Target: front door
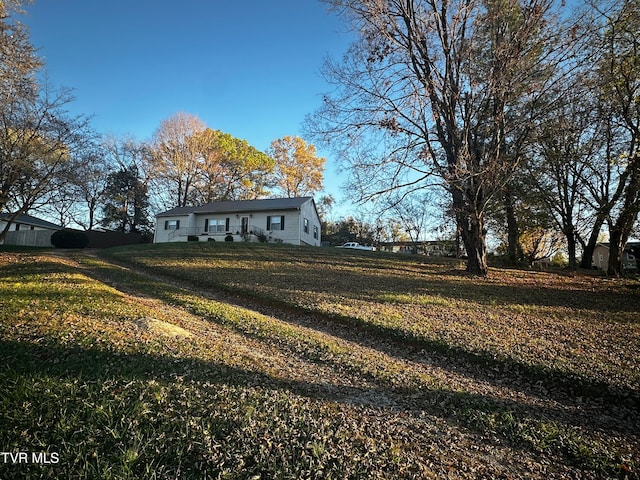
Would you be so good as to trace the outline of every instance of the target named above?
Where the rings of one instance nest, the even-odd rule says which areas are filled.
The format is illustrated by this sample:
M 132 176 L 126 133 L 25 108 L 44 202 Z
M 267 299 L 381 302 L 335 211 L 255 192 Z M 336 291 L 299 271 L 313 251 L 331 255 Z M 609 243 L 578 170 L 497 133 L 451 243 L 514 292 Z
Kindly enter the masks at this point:
M 241 234 L 244 235 L 244 234 L 248 233 L 249 225 L 249 217 L 242 217 L 241 220 Z

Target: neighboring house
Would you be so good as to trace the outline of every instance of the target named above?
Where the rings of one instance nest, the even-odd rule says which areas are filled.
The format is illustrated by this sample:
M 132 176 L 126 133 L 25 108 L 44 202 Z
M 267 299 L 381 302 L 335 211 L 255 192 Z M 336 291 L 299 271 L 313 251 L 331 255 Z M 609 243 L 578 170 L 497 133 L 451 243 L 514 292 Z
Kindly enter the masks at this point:
M 12 222 L 4 239 L 0 244 L 8 245 L 29 246 L 52 247 L 50 240 L 51 236 L 55 231 L 63 229 L 63 227 L 41 219 L 28 215 L 24 214 L 19 216 Z M 0 214 L 0 232 L 4 230 L 11 216 L 8 214 Z
M 623 258 L 623 270 L 637 270 L 638 266 L 637 259 L 640 258 L 640 242 L 628 242 L 625 247 Z M 609 243 L 598 243 L 595 248 L 592 259 L 592 266 L 595 268 L 606 271 L 608 267 L 609 255 Z
M 321 224 L 313 197 L 299 197 L 297 198 L 286 198 L 214 202 L 205 205 L 188 207 L 177 207 L 157 215 L 154 239 L 154 243 L 172 242 L 192 240 L 205 241 L 209 240 L 224 241 L 227 236 L 231 235 L 235 241 L 258 241 L 281 242 L 290 244 L 320 246 L 321 242 Z

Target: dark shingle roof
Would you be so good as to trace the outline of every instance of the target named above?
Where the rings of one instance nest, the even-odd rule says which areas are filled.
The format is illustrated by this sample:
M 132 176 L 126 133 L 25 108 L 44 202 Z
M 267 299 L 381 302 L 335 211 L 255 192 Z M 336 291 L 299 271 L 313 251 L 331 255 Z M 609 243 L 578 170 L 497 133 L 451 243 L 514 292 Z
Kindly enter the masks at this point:
M 63 227 L 58 225 L 26 214 L 21 214 L 11 223 L 15 224 L 19 224 L 30 225 L 38 227 L 59 230 L 63 229 Z M 11 218 L 11 214 L 0 214 L 0 221 L 7 221 Z
M 232 213 L 281 210 L 294 210 L 298 209 L 304 204 L 312 199 L 312 197 L 297 197 L 293 198 L 285 198 L 267 199 L 249 200 L 225 201 L 215 202 L 199 206 L 177 207 L 161 213 L 156 217 L 187 215 L 191 213 L 198 213 L 202 214 L 211 213 Z

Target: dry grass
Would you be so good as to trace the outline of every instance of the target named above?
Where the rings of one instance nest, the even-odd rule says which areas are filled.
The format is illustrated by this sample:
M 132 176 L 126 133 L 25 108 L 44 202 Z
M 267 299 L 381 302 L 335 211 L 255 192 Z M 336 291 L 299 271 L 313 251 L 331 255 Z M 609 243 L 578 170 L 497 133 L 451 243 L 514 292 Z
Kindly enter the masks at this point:
M 329 249 L 295 249 L 245 245 L 217 247 L 203 246 L 164 248 L 159 256 L 153 248 L 135 253 L 134 263 L 138 266 L 205 289 L 219 289 L 325 316 L 364 328 L 375 329 L 394 337 L 450 348 L 458 348 L 479 356 L 509 359 L 523 365 L 540 366 L 617 387 L 635 389 L 640 383 L 640 288 L 635 280 L 620 281 L 586 275 L 492 269 L 488 279 L 466 277 L 456 262 L 430 263 L 425 259 L 387 255 L 360 254 Z M 132 255 L 126 251 L 114 254 L 121 261 Z
M 491 478 L 637 478 L 640 422 L 638 408 L 640 290 L 635 282 L 551 273 L 493 270 L 489 279 L 466 278 L 456 262 L 433 263 L 421 258 L 281 246 L 209 244 L 159 245 L 111 250 L 107 261 L 77 253 L 68 259 L 41 254 L 5 254 L 0 257 L 2 358 L 1 381 L 11 389 L 0 392 L 0 443 L 5 450 L 60 451 L 64 465 L 0 465 L 1 478 L 99 477 L 104 478 Z

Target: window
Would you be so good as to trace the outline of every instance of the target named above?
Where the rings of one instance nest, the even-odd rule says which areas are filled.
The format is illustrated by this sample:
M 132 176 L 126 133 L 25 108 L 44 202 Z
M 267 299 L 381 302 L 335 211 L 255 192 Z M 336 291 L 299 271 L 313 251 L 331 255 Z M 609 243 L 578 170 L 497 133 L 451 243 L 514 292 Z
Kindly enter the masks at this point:
M 213 233 L 224 233 L 228 231 L 229 219 L 208 219 L 208 227 L 204 230 Z
M 309 220 L 306 218 L 304 218 L 303 221 L 303 227 L 304 233 L 309 234 Z
M 180 220 L 166 220 L 165 223 L 165 230 L 178 230 L 180 227 Z
M 318 226 L 314 225 L 313 230 L 313 237 L 314 239 L 318 239 L 319 237 L 319 231 Z
M 276 230 L 284 230 L 285 227 L 284 216 L 268 216 L 267 219 L 267 230 L 275 231 Z

